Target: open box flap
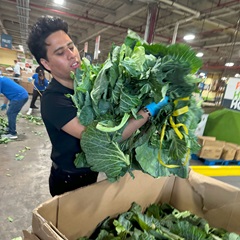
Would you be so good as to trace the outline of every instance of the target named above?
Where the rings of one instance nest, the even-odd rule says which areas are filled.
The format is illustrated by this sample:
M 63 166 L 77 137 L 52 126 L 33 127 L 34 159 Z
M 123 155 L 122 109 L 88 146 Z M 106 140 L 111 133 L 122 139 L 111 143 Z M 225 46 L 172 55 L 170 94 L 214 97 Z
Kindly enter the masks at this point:
M 207 220 L 211 226 L 216 227 L 221 227 L 229 231 L 235 231 L 236 233 L 240 233 L 240 223 L 239 219 L 240 213 L 240 189 L 210 177 L 205 176 L 197 173 L 191 170 L 188 179 L 176 178 L 173 191 L 172 198 L 170 204 L 182 211 L 188 210 Z
M 33 210 L 32 219 L 32 230 L 35 235 L 39 237 L 39 239 L 44 240 L 67 240 L 67 238 L 55 227 L 58 220 L 58 219 L 59 197 L 57 196 L 42 204 L 35 209 Z

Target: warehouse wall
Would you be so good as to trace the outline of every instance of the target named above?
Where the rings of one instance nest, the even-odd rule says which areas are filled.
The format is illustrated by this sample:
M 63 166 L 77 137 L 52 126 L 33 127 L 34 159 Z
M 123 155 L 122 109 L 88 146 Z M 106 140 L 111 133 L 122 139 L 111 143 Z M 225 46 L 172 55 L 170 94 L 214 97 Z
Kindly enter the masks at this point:
M 17 51 L 5 48 L 0 48 L 0 64 L 3 65 L 8 65 L 13 66 L 14 64 L 14 59 L 17 59 Z

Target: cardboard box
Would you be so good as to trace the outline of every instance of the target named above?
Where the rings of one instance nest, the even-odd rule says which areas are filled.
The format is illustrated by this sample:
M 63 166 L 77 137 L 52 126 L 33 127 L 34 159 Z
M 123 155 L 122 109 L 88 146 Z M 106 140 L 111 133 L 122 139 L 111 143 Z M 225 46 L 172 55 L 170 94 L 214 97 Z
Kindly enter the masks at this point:
M 236 146 L 235 146 L 232 144 L 226 143 L 223 148 L 223 153 L 222 151 L 221 159 L 226 160 L 233 160 L 235 156 L 236 152 Z
M 24 71 L 22 71 L 21 74 L 22 80 L 26 82 L 27 82 L 29 77 L 33 77 L 31 76 L 35 73 L 28 73 Z
M 32 83 L 28 82 L 20 81 L 20 85 L 24 87 L 27 91 L 28 93 L 32 94 L 33 92 L 33 88 L 34 88 Z
M 24 240 L 40 240 L 37 236 L 31 233 L 26 230 L 23 230 L 23 232 Z
M 240 145 L 232 143 L 228 143 L 227 141 L 226 145 L 235 149 L 236 150 L 235 154 L 233 158 L 234 160 L 238 160 L 239 162 L 240 158 Z
M 216 141 L 216 137 L 206 136 L 198 136 L 198 142 L 202 147 L 204 145 L 206 140 L 211 141 Z
M 106 180 L 76 190 L 53 198 L 34 209 L 32 219 L 32 234 L 36 236 L 41 240 L 75 240 L 81 236 L 90 236 L 93 232 L 98 224 L 108 216 L 114 217 L 123 212 L 128 210 L 133 202 L 140 204 L 145 210 L 151 203 L 168 203 L 181 211 L 188 210 L 195 214 L 206 219 L 212 227 L 221 227 L 233 232 L 240 234 L 240 189 L 212 178 L 197 173 L 191 170 L 188 179 L 184 179 L 173 176 L 160 178 L 156 179 L 139 171 L 134 171 L 135 179 L 132 179 L 128 174 L 121 178 L 119 182 L 111 183 Z
M 240 150 L 236 150 L 235 157 L 234 155 L 234 160 L 240 161 Z
M 214 160 L 220 159 L 220 158 L 222 154 L 223 149 L 221 147 L 215 146 L 203 146 L 200 151 L 199 154 L 199 158 L 208 159 L 216 159 Z
M 223 141 L 217 141 L 206 139 L 203 142 L 202 148 L 201 149 L 198 155 L 199 155 L 200 158 L 209 159 L 220 159 L 221 156 L 223 151 L 224 145 L 225 147 L 225 142 Z

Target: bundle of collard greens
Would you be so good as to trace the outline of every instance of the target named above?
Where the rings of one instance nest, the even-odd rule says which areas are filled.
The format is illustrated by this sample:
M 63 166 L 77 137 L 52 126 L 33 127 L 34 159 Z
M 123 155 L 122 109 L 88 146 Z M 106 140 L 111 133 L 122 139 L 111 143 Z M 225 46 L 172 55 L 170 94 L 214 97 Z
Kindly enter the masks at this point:
M 86 240 L 90 239 L 103 240 L 152 240 L 156 239 L 167 240 L 239 240 L 240 236 L 234 233 L 230 233 L 225 230 L 210 227 L 207 221 L 188 211 L 181 212 L 167 204 L 159 205 L 153 204 L 148 207 L 143 214 L 141 206 L 136 203 L 133 203 L 131 209 L 127 212 L 120 214 L 117 218 L 113 219 L 108 218 L 97 228 L 90 238 L 82 237 L 77 240 Z
M 83 58 L 81 69 L 73 76 L 75 93 L 71 97 L 78 110 L 78 116 L 80 123 L 88 127 L 82 136 L 81 143 L 82 152 L 77 155 L 75 162 L 76 167 L 90 166 L 93 171 L 104 172 L 109 181 L 115 181 L 128 172 L 133 176 L 132 170 L 137 169 L 149 174 L 154 177 L 165 176 L 172 174 L 186 178 L 188 173 L 188 163 L 191 152 L 195 152 L 198 146 L 194 132 L 203 112 L 198 106 L 192 94 L 196 91 L 199 80 L 192 75 L 201 67 L 202 61 L 195 56 L 195 52 L 188 46 L 183 44 L 164 45 L 160 44 L 149 45 L 135 33 L 129 30 L 124 43 L 120 46 L 113 46 L 108 58 L 103 65 L 91 65 L 87 59 Z M 121 141 L 121 135 L 127 124 L 128 119 L 132 117 L 138 119 L 142 117 L 136 113 L 142 108 L 153 101 L 157 103 L 168 94 L 170 100 L 169 104 L 160 110 L 157 116 L 152 119 L 127 140 Z
M 7 119 L 3 116 L 0 114 L 0 144 L 5 144 L 11 141 L 10 139 L 6 138 L 1 138 L 1 136 L 2 134 L 6 134 L 6 128 L 8 125 Z

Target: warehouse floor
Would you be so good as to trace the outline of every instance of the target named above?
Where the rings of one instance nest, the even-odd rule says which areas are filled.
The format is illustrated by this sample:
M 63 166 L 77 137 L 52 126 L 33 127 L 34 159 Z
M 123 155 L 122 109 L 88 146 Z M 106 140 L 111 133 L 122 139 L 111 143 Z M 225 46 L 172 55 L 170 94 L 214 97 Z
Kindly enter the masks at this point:
M 38 125 L 20 116 L 17 122 L 17 129 L 19 136 L 17 140 L 9 142 L 8 144 L 0 144 L 0 153 L 1 151 L 0 163 L 0 240 L 11 240 L 18 237 L 22 237 L 22 229 L 28 229 L 31 225 L 31 213 L 33 209 L 42 203 L 51 198 L 48 189 L 48 178 L 51 162 L 49 156 L 50 156 L 51 146 L 48 136 L 43 125 Z M 218 179 L 231 184 L 240 188 L 240 176 L 238 177 L 215 177 Z M 28 102 L 20 112 L 25 115 L 30 104 L 31 96 Z M 35 116 L 40 116 L 39 110 L 35 110 L 33 114 Z M 23 156 L 22 160 L 16 160 L 20 157 L 18 155 Z M 193 165 L 202 163 L 194 161 Z M 0 103 L 2 103 L 2 97 L 0 97 Z M 35 105 L 40 106 L 39 101 Z
M 22 229 L 27 229 L 31 224 L 31 211 L 37 206 L 51 197 L 48 190 L 48 178 L 51 161 L 49 159 L 51 145 L 47 134 L 43 125 L 38 125 L 18 116 L 17 125 L 18 139 L 7 144 L 0 144 L 0 150 L 1 154 L 0 159 L 0 227 L 0 240 L 11 240 L 14 238 L 22 236 Z M 21 112 L 22 114 L 26 114 L 27 111 L 30 104 L 30 100 L 26 103 Z M 16 153 L 25 157 L 21 160 L 16 160 Z M 33 114 L 37 116 L 41 116 L 38 108 Z M 39 101 L 35 104 L 39 107 Z M 0 97 L 0 104 L 2 101 Z

